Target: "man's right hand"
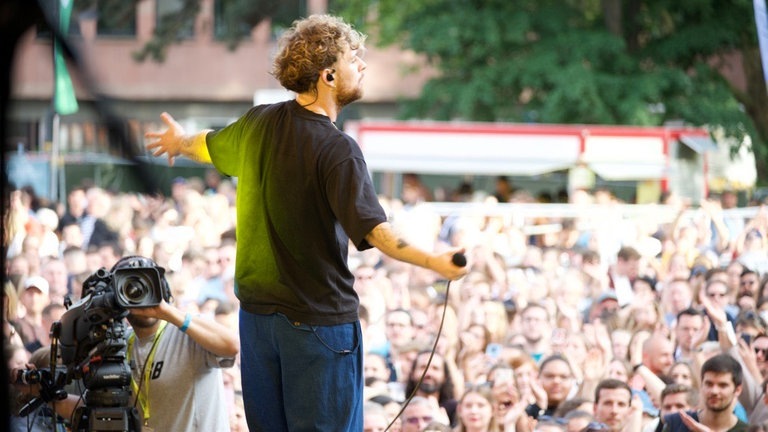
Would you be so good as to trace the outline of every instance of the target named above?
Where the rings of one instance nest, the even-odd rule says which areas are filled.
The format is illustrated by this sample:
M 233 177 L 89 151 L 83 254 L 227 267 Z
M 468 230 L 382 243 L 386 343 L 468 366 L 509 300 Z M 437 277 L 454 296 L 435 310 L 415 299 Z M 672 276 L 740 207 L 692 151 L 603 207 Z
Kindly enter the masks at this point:
M 167 127 L 165 131 L 159 132 L 147 132 L 144 137 L 153 140 L 145 146 L 150 151 L 157 157 L 167 154 L 169 165 L 173 167 L 173 162 L 176 156 L 182 155 L 183 142 L 185 138 L 185 132 L 182 126 L 167 112 L 163 112 L 160 117 Z
M 465 249 L 461 248 L 454 248 L 449 251 L 441 253 L 434 258 L 436 258 L 432 263 L 432 269 L 448 280 L 456 280 L 461 278 L 466 275 L 468 271 L 468 267 L 466 264 L 466 258 L 464 258 L 465 264 L 464 266 L 459 266 L 456 261 L 455 255 L 459 254 L 462 255 L 465 253 Z

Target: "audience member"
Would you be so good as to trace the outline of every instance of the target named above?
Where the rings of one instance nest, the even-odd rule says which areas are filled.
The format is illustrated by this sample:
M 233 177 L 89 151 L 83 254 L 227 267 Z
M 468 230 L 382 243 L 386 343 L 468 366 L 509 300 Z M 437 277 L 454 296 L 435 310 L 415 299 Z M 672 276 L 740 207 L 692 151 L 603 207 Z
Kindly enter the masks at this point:
M 457 402 L 452 377 L 448 370 L 447 363 L 442 355 L 437 353 L 433 354 L 428 351 L 421 351 L 414 360 L 405 389 L 406 398 L 412 394 L 426 398 L 442 410 L 452 426 L 456 426 L 456 410 Z
M 664 426 L 663 419 L 669 415 L 683 411 L 689 411 L 696 407 L 698 398 L 696 390 L 684 384 L 676 383 L 667 385 L 662 391 L 659 410 L 659 416 L 644 426 L 643 432 L 661 432 Z
M 537 362 L 550 353 L 550 343 L 551 329 L 550 318 L 548 310 L 542 304 L 531 303 L 524 308 L 520 313 L 521 331 L 524 341 L 523 347 L 533 358 Z
M 19 318 L 14 324 L 20 335 L 24 346 L 30 354 L 43 346 L 43 342 L 48 340 L 47 335 L 51 327 L 45 328 L 43 322 L 43 310 L 51 303 L 49 295 L 49 286 L 47 281 L 40 276 L 30 276 L 23 282 L 23 290 L 20 296 L 20 303 L 24 308 L 24 315 Z
M 676 432 L 688 430 L 707 430 L 742 431 L 747 430 L 747 424 L 738 419 L 733 412 L 738 397 L 742 390 L 742 367 L 734 358 L 727 354 L 719 354 L 709 359 L 702 365 L 701 374 L 701 411 L 680 411 L 667 415 L 664 419 L 664 431 Z
M 706 317 L 703 312 L 698 309 L 689 307 L 683 310 L 678 313 L 674 330 L 675 342 L 674 359 L 678 361 L 683 360 L 691 360 L 694 356 L 695 352 L 699 345 L 706 340 L 706 334 L 705 321 Z
M 495 431 L 499 428 L 493 415 L 493 403 L 491 389 L 490 385 L 481 385 L 479 386 L 469 386 L 459 400 L 456 413 L 457 417 L 457 425 L 454 431 L 459 432 L 488 432 Z
M 363 406 L 363 432 L 385 432 L 389 423 L 384 407 L 374 402 L 366 401 Z
M 530 382 L 530 389 L 520 389 L 525 394 L 531 393 L 534 397 L 535 401 L 526 408 L 526 414 L 535 419 L 544 416 L 553 416 L 558 406 L 568 398 L 574 391 L 574 376 L 571 366 L 565 357 L 558 355 L 554 355 L 544 358 L 541 363 L 537 382 Z
M 439 416 L 439 408 L 434 402 L 425 397 L 420 396 L 416 396 L 411 399 L 409 404 L 405 408 L 402 413 L 402 432 L 419 432 L 428 424 L 436 420 Z
M 626 426 L 633 425 L 630 430 L 637 430 L 641 422 L 639 409 L 632 410 L 632 392 L 629 386 L 625 382 L 618 380 L 609 378 L 600 382 L 595 390 L 594 405 L 594 419 L 608 426 L 608 431 L 615 432 L 619 432 L 624 431 Z

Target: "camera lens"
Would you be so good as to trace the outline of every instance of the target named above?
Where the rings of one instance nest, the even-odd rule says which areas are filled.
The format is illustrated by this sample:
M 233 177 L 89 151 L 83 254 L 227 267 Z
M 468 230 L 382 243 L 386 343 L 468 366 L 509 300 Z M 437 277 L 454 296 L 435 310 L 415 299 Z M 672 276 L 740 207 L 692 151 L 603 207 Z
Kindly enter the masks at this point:
M 128 269 L 117 269 L 114 273 L 113 283 L 117 305 L 124 308 L 137 308 L 150 307 L 159 305 L 163 298 L 162 293 L 162 284 L 158 270 L 153 268 L 132 268 Z
M 19 370 L 17 373 L 16 384 L 20 384 L 29 385 L 36 384 L 40 383 L 42 376 L 41 371 L 37 370 Z
M 128 276 L 124 281 L 122 285 L 122 295 L 127 302 L 133 304 L 140 304 L 151 292 L 151 291 L 143 279 L 137 276 Z

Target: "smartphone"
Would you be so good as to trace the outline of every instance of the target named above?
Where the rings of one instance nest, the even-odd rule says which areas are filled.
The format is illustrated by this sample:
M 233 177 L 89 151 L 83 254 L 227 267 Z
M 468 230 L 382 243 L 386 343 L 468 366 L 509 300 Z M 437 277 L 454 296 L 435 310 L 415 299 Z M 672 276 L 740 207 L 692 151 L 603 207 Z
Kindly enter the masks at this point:
M 487 345 L 485 353 L 491 359 L 496 360 L 500 358 L 502 353 L 503 348 L 501 344 L 495 343 L 491 343 Z

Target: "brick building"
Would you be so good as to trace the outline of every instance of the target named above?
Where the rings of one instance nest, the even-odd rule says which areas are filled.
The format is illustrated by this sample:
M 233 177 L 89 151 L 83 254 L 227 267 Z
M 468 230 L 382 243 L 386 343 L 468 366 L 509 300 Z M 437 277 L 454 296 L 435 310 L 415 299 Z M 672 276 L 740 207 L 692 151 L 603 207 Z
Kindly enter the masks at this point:
M 94 112 L 93 97 L 88 90 L 92 88 L 110 98 L 113 109 L 128 121 L 136 136 L 142 136 L 144 130 L 159 128 L 159 112 L 168 111 L 190 128 L 220 127 L 240 115 L 257 101 L 291 97 L 268 72 L 280 27 L 266 20 L 246 34 L 236 50 L 230 50 L 220 38 L 222 3 L 218 0 L 201 0 L 201 9 L 193 25 L 185 31 L 181 41 L 170 46 L 162 63 L 148 59 L 140 63 L 133 57 L 151 38 L 154 28 L 165 12 L 181 5 L 181 0 L 145 0 L 131 3 L 134 7 L 116 27 L 100 18 L 98 11 L 74 11 L 70 40 L 82 57 L 88 75 L 93 78 L 89 86 L 84 83 L 82 74 L 70 67 L 80 106 L 78 113 L 60 117 L 59 147 L 67 170 L 78 164 L 116 162 L 105 154 L 120 158 L 121 152 L 110 148 L 104 127 L 100 125 L 98 113 Z M 51 105 L 53 87 L 52 45 L 50 35 L 31 28 L 20 44 L 14 64 L 11 107 L 7 148 L 24 150 L 37 163 L 45 164 L 51 152 L 53 127 Z M 395 112 L 397 99 L 416 95 L 425 80 L 426 72 L 405 73 L 421 63 L 416 56 L 393 48 L 379 49 L 369 40 L 366 61 L 365 95 L 363 100 L 345 109 L 340 120 L 363 118 L 389 118 Z M 328 0 L 299 0 L 295 18 L 284 18 L 285 22 L 314 13 L 322 13 L 328 9 Z M 134 144 L 142 149 L 144 144 L 139 138 Z

